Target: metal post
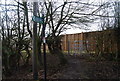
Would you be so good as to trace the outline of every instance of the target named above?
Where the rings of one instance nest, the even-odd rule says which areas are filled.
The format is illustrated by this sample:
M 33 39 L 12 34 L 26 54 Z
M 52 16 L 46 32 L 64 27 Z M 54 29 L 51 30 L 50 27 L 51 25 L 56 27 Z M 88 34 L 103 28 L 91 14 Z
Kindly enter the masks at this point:
M 33 52 L 32 56 L 33 68 L 33 78 L 34 80 L 38 80 L 38 67 L 37 63 L 38 65 L 37 60 L 37 23 L 35 21 L 33 24 Z M 37 16 L 37 2 L 34 2 L 33 5 L 33 15 L 36 16 Z
M 3 40 L 1 34 L 0 36 L 0 80 L 2 80 L 2 42 Z M 0 19 L 1 17 L 1 12 L 0 14 Z M 1 26 L 1 25 L 0 24 L 0 26 Z M 1 32 L 0 31 L 0 33 L 1 33 Z
M 46 69 L 46 46 L 45 33 L 45 27 L 46 29 L 44 19 L 44 13 L 42 13 L 43 21 L 43 48 L 44 60 L 44 80 L 46 81 L 46 76 L 47 78 L 46 74 L 47 76 Z

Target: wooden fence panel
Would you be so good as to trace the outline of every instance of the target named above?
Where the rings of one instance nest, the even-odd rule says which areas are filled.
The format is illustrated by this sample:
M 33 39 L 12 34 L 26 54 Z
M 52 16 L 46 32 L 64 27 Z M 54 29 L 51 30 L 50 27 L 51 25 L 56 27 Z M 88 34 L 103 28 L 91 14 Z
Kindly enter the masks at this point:
M 62 35 L 62 50 L 64 51 L 68 51 L 68 50 L 72 51 L 73 49 L 73 51 L 80 50 L 78 51 L 87 50 L 91 52 L 94 51 L 92 52 L 96 52 L 97 49 L 99 49 L 99 51 L 103 52 L 107 52 L 112 53 L 117 51 L 117 43 L 116 43 L 114 34 L 113 30 L 106 30 L 108 31 L 103 31 L 87 32 L 74 34 L 70 34 Z

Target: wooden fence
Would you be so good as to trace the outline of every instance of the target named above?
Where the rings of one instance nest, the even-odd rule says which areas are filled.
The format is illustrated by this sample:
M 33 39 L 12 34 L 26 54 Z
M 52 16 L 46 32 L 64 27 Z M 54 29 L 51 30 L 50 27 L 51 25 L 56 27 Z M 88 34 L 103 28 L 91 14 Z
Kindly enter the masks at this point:
M 62 45 L 62 50 L 65 51 L 71 52 L 75 52 L 79 53 L 87 51 L 88 52 L 95 52 L 93 53 L 99 52 L 110 53 L 114 53 L 118 50 L 117 48 L 116 37 L 114 33 L 114 30 L 107 30 L 103 31 L 99 31 L 89 32 L 85 32 L 73 34 L 60 35 L 62 36 L 61 42 L 62 40 L 62 44 L 61 47 Z

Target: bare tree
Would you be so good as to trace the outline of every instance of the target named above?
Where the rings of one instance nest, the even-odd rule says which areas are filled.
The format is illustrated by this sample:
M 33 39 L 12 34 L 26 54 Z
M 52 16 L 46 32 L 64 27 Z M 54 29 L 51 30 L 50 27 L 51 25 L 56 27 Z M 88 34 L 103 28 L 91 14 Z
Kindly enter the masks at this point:
M 28 63 L 30 56 L 30 49 L 29 51 L 30 45 L 30 41 L 28 37 L 29 34 L 27 33 L 26 28 L 25 20 L 25 16 L 20 4 L 19 3 L 14 5 L 12 4 L 0 4 L 1 5 L 5 6 L 5 9 L 1 7 L 2 11 L 1 12 L 1 22 L 2 22 L 0 26 L 1 26 L 2 30 L 2 32 L 0 32 L 2 36 L 2 46 L 3 46 L 2 50 L 3 58 L 2 57 L 3 62 L 3 66 L 4 70 L 3 73 L 6 75 L 8 75 L 12 72 L 10 71 L 14 69 L 18 70 L 19 66 L 19 63 L 21 59 L 22 58 L 25 64 Z M 25 59 L 24 60 L 23 55 L 25 56 L 22 52 L 24 49 L 28 55 L 27 59 Z M 13 14 L 10 14 L 11 13 Z
M 90 4 L 86 3 L 82 3 L 79 1 L 75 1 L 77 2 L 65 2 L 59 5 L 57 4 L 59 3 L 53 2 L 45 2 L 46 12 L 46 16 L 45 19 L 46 17 L 45 23 L 47 28 L 48 26 L 49 32 L 49 33 L 47 37 L 47 42 L 49 50 L 52 54 L 57 54 L 61 60 L 61 62 L 65 63 L 64 62 L 64 60 L 65 60 L 63 55 L 60 49 L 61 45 L 60 47 L 61 39 L 60 34 L 64 31 L 68 29 L 69 27 L 80 28 L 84 28 L 85 30 L 85 27 L 88 28 L 88 23 L 94 22 L 92 21 L 95 19 L 91 18 L 91 15 L 92 15 L 94 11 L 90 12 L 91 14 L 86 14 L 85 10 L 89 9 Z

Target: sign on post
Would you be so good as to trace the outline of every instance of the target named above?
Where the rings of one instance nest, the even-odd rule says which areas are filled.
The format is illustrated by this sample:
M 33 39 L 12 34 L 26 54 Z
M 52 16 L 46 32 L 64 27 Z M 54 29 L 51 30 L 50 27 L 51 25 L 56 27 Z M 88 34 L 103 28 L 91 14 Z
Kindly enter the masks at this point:
M 34 16 L 32 18 L 33 21 L 39 23 L 43 24 L 43 18 L 42 17 Z

